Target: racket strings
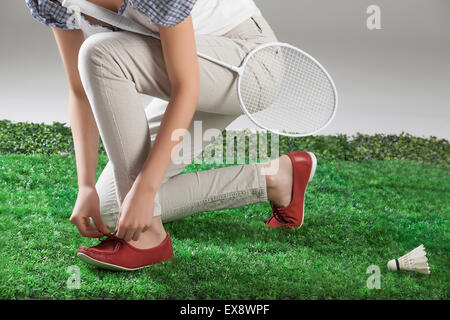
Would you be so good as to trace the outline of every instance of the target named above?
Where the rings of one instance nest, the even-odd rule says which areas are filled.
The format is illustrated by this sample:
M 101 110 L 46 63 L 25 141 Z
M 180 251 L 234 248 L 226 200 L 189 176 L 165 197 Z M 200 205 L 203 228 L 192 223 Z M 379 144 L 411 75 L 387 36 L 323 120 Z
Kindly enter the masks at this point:
M 289 47 L 275 45 L 266 47 L 256 52 L 247 62 L 240 80 L 239 92 L 245 108 L 256 123 L 263 127 L 272 131 L 297 135 L 307 134 L 318 130 L 325 126 L 329 121 L 335 109 L 336 101 L 334 89 L 329 77 L 316 62 L 300 51 Z

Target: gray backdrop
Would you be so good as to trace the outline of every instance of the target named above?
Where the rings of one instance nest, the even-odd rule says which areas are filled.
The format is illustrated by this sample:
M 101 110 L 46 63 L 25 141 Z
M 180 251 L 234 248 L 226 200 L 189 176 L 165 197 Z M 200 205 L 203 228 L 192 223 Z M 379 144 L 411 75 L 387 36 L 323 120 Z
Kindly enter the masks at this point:
M 255 0 L 281 41 L 289 42 L 310 53 L 323 63 L 334 78 L 340 95 L 340 104 L 334 122 L 318 134 L 348 133 L 399 133 L 403 131 L 419 136 L 434 136 L 450 139 L 449 123 L 450 117 L 450 0 Z M 51 30 L 33 19 L 30 15 L 24 0 L 3 0 L 0 15 L 0 119 L 49 123 L 56 121 L 69 123 L 67 102 L 68 90 L 62 64 Z M 381 7 L 381 30 L 368 30 L 366 23 L 368 6 L 374 4 Z M 248 126 L 248 120 L 241 118 L 230 126 L 234 128 Z M 143 97 L 143 108 L 148 101 L 150 97 Z

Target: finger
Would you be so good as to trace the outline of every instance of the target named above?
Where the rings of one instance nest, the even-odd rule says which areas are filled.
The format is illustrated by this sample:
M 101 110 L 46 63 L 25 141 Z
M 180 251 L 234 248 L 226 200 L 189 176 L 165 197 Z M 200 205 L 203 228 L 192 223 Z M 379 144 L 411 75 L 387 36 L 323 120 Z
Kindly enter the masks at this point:
M 117 237 L 118 234 L 119 228 L 120 223 L 121 211 L 119 211 L 118 217 L 116 221 L 116 227 L 115 225 L 114 235 L 115 233 Z
M 120 219 L 117 224 L 117 229 L 116 236 L 121 239 L 125 239 L 124 238 L 128 229 L 124 224 L 122 220 L 121 222 Z
M 117 227 L 117 231 L 115 231 L 116 233 L 116 237 L 121 238 L 119 239 L 123 239 L 124 234 L 124 230 L 125 228 L 119 223 L 117 223 L 116 229 Z
M 80 234 L 85 237 L 92 237 L 90 238 L 100 237 L 104 235 L 94 228 L 96 227 L 90 226 L 90 222 L 86 223 L 83 219 L 76 219 L 72 222 L 77 228 Z
M 98 215 L 96 215 L 92 216 L 92 218 L 98 231 L 102 232 L 104 234 L 110 234 L 109 228 L 104 224 L 102 219 L 99 213 Z
M 93 225 L 88 217 L 84 218 L 84 226 L 85 232 L 87 237 L 101 237 L 105 235 L 97 229 L 95 225 Z
M 128 229 L 123 239 L 127 242 L 131 241 L 132 239 L 132 237 L 135 231 L 134 229 Z
M 133 233 L 132 238 L 133 241 L 138 241 L 142 231 L 139 229 L 135 229 L 137 230 Z
M 89 217 L 85 217 L 83 220 L 85 225 L 85 228 L 87 231 L 101 233 L 102 235 L 102 233 L 96 226 Z

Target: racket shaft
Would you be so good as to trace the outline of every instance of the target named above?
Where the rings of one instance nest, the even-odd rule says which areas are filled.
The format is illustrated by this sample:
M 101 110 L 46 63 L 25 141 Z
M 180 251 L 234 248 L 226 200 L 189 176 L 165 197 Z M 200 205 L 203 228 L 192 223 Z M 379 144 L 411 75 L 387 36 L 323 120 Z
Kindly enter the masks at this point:
M 150 30 L 130 19 L 124 16 L 119 15 L 112 11 L 97 5 L 84 0 L 64 0 L 61 5 L 67 8 L 67 9 L 76 10 L 94 18 L 124 30 L 152 37 L 160 40 L 159 36 Z M 237 67 L 226 63 L 204 54 L 197 52 L 198 56 L 222 66 L 240 74 L 242 73 L 242 68 Z

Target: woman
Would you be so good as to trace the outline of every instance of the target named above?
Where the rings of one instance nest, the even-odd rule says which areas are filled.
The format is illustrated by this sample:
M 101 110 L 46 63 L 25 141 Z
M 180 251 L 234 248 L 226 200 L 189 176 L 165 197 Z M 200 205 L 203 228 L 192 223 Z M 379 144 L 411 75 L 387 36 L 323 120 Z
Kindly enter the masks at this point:
M 108 237 L 95 247 L 80 247 L 77 256 L 85 262 L 101 267 L 117 270 L 133 270 L 171 259 L 173 255 L 170 237 L 162 223 L 174 220 L 199 212 L 235 207 L 270 200 L 274 215 L 265 223 L 270 227 L 300 227 L 303 222 L 303 206 L 305 189 L 315 173 L 316 161 L 314 154 L 300 151 L 289 153 L 270 162 L 235 166 L 181 175 L 185 165 L 171 160 L 172 149 L 181 147 L 182 134 L 173 139 L 173 133 L 181 128 L 194 135 L 194 121 L 202 121 L 202 131 L 215 128 L 222 130 L 242 113 L 235 90 L 235 75 L 227 69 L 195 56 L 197 51 L 238 66 L 249 51 L 262 43 L 276 41 L 275 35 L 252 0 L 88 0 L 93 3 L 128 17 L 159 33 L 161 40 L 124 31 L 88 16 L 79 16 L 62 6 L 60 0 L 25 0 L 33 16 L 52 28 L 66 72 L 69 86 L 69 111 L 75 149 L 79 192 L 70 220 L 84 237 Z M 95 184 L 99 134 L 110 160 Z M 138 93 L 156 97 L 144 112 Z M 264 174 L 264 170 L 278 166 L 276 173 Z M 192 158 L 201 152 L 202 146 L 190 152 Z

